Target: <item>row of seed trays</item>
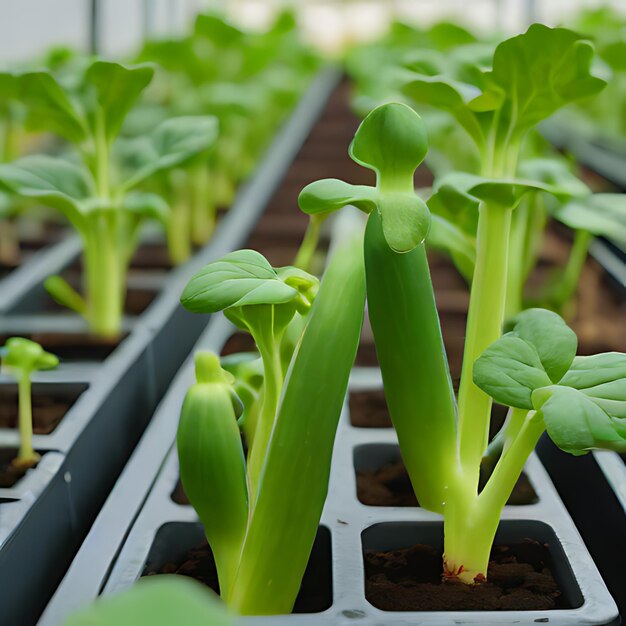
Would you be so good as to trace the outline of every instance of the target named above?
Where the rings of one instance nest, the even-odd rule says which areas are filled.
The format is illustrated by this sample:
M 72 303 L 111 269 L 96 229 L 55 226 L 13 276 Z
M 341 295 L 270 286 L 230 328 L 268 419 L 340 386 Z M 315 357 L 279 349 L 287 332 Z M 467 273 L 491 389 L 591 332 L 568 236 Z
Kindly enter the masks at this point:
M 0 116 L 2 155 L 0 166 L 1 241 L 0 322 L 0 600 L 4 624 L 34 623 L 66 570 L 171 381 L 207 322 L 189 314 L 179 304 L 180 290 L 199 268 L 243 244 L 316 117 L 317 99 L 337 80 L 334 72 L 322 71 L 318 55 L 300 42 L 292 17 L 285 13 L 264 33 L 248 33 L 213 15 L 199 15 L 190 33 L 182 38 L 146 42 L 134 58 L 118 62 L 58 49 L 32 64 L 0 73 Z
M 58 209 L 80 234 L 38 254 L 6 280 L 4 367 L 10 370 L 16 428 L 2 436 L 16 447 L 6 466 L 23 475 L 0 495 L 2 608 L 8 624 L 42 624 L 444 624 L 467 621 L 484 624 L 610 624 L 618 621 L 619 580 L 597 567 L 534 449 L 541 438 L 571 457 L 626 453 L 626 371 L 623 294 L 588 255 L 597 236 L 626 241 L 624 195 L 596 187 L 541 138 L 536 126 L 567 105 L 600 94 L 608 82 L 595 71 L 593 42 L 575 31 L 536 24 L 515 38 L 480 40 L 461 27 L 444 22 L 424 31 L 398 23 L 384 40 L 349 51 L 345 65 L 360 126 L 345 109 L 346 86 L 332 70 L 314 76 L 319 60 L 298 42 L 294 20 L 284 14 L 266 35 L 249 35 L 212 16 L 199 16 L 192 37 L 146 45 L 136 66 L 55 53 L 53 71 L 15 72 L 5 81 L 23 110 L 24 129 L 43 127 L 70 143 L 50 140 L 52 155 L 27 155 L 0 167 L 0 183 L 15 202 Z M 32 436 L 36 389 L 71 384 L 77 398 L 53 434 Z M 144 266 L 127 273 L 134 246 L 158 248 L 159 234 L 139 226 L 143 218 L 158 216 L 167 226 L 161 254 L 181 265 L 155 279 Z M 133 284 L 156 295 L 143 314 L 123 309 L 119 290 Z M 212 231 L 217 207 L 231 204 L 210 242 L 192 255 L 194 236 Z M 156 83 L 154 100 L 146 99 L 154 66 L 155 60 L 169 78 Z M 256 156 L 237 176 L 219 169 L 244 166 L 243 139 Z M 624 534 L 603 537 L 616 555 Z M 601 525 L 604 503 L 587 494 Z M 47 294 L 74 314 L 54 313 Z M 608 521 L 624 530 L 621 510 Z M 564 465 L 545 462 L 557 477 Z
M 279 185 L 243 249 L 209 258 L 174 285 L 189 324 L 195 319 L 205 330 L 174 379 L 38 623 L 42 626 L 132 624 L 362 624 L 370 626 L 420 624 L 618 624 L 621 582 L 596 564 L 534 447 L 554 445 L 576 463 L 601 454 L 626 453 L 626 363 L 622 291 L 590 255 L 597 237 L 626 242 L 626 197 L 598 184 L 543 140 L 536 127 L 564 107 L 603 92 L 608 82 L 595 71 L 593 41 L 576 31 L 533 24 L 525 33 L 503 40 L 479 39 L 460 26 L 443 22 L 425 30 L 396 23 L 384 40 L 352 49 L 344 59 L 353 110 L 361 117 L 360 125 L 347 111 L 346 83 L 316 83 L 301 102 L 311 107 L 306 129 L 300 117 L 284 130 L 309 136 Z M 601 528 L 607 516 L 619 532 L 603 538 L 617 555 L 623 538 L 623 510 L 605 513 L 582 482 L 578 487 Z M 18 623 L 35 623 L 40 612 L 33 610 Z M 556 477 L 562 462 L 545 462 Z M 165 344 L 179 341 L 172 329 Z

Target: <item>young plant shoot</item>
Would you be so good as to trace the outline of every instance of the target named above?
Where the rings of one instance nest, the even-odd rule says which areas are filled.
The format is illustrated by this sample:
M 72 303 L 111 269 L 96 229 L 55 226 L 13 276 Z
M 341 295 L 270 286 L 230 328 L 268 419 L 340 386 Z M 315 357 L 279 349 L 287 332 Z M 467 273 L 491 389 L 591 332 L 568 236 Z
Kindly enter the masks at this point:
M 524 145 L 539 123 L 570 103 L 596 94 L 604 88 L 605 82 L 589 72 L 594 53 L 593 45 L 578 34 L 563 28 L 552 29 L 540 24 L 533 24 L 527 32 L 500 43 L 494 51 L 491 70 L 484 71 L 477 66 L 471 75 L 474 83 L 462 82 L 447 74 L 430 75 L 415 73 L 406 82 L 402 91 L 414 104 L 430 106 L 448 112 L 466 132 L 480 157 L 479 175 L 486 181 L 508 180 L 517 176 L 530 181 L 545 180 L 539 171 L 537 180 L 532 176 L 537 167 L 536 163 L 524 172 L 522 157 Z M 545 225 L 539 204 L 526 201 L 514 213 L 511 205 L 503 211 L 490 201 L 480 204 L 480 220 L 477 207 L 473 219 L 465 215 L 459 222 L 445 210 L 440 219 L 452 219 L 459 229 L 448 243 L 445 233 L 436 232 L 434 243 L 448 249 L 455 261 L 459 239 L 464 235 L 466 246 L 502 240 L 507 253 L 507 276 L 491 276 L 501 282 L 506 277 L 508 288 L 505 300 L 506 317 L 512 317 L 522 309 L 522 290 L 528 270 L 528 257 L 534 254 L 533 246 Z M 580 182 L 572 188 L 563 189 L 562 200 L 577 199 L 590 193 Z M 483 319 L 478 321 L 499 329 L 502 320 L 485 309 Z M 447 184 L 464 186 L 463 175 L 450 173 Z M 468 364 L 481 352 L 470 349 L 467 354 Z M 584 246 L 582 241 L 574 254 L 576 263 Z M 485 251 L 476 250 L 477 262 L 484 257 Z M 461 272 L 468 277 L 467 266 L 460 265 Z M 430 207 L 436 213 L 442 205 Z M 500 293 L 501 283 L 494 290 Z M 470 316 L 476 320 L 476 310 Z M 488 345 L 481 341 L 480 349 Z
M 44 155 L 28 156 L 0 166 L 0 184 L 9 191 L 61 211 L 77 231 L 83 243 L 84 291 L 82 295 L 59 276 L 49 277 L 46 287 L 54 299 L 83 316 L 92 332 L 105 337 L 116 337 L 120 331 L 126 291 L 127 267 L 136 248 L 141 224 L 146 219 L 168 220 L 168 205 L 161 196 L 139 191 L 141 184 L 157 172 L 183 165 L 212 145 L 217 133 L 216 119 L 208 116 L 172 118 L 163 122 L 124 150 L 124 159 L 116 159 L 116 140 L 126 117 L 152 78 L 153 68 L 147 65 L 127 66 L 112 62 L 94 61 L 69 88 L 55 79 L 51 73 L 40 71 L 21 74 L 17 79 L 20 97 L 27 110 L 26 124 L 29 128 L 51 132 L 65 139 L 75 148 L 75 156 L 66 160 Z
M 24 338 L 14 337 L 7 340 L 5 346 L 0 349 L 0 356 L 3 367 L 15 377 L 18 383 L 18 392 L 19 414 L 18 420 L 20 439 L 20 444 L 18 456 L 13 462 L 16 467 L 27 468 L 36 465 L 40 457 L 34 450 L 32 444 L 33 425 L 32 419 L 31 376 L 34 371 L 55 369 L 60 361 L 56 356 L 43 350 L 39 344 Z
M 291 612 L 314 541 L 327 491 L 333 442 L 360 333 L 364 309 L 365 289 L 361 232 L 355 232 L 335 248 L 318 292 L 318 279 L 294 267 L 273 269 L 262 255 L 252 250 L 237 251 L 207 266 L 190 281 L 180 300 L 187 309 L 199 313 L 223 312 L 239 328 L 252 333 L 262 360 L 250 355 L 230 357 L 222 370 L 218 357 L 211 353 L 196 354 L 197 383 L 189 390 L 181 414 L 178 443 L 181 477 L 186 493 L 204 525 L 206 535 L 215 557 L 223 600 L 241 614 L 275 614 Z M 240 426 L 248 444 L 247 460 L 242 447 Z
M 300 208 L 307 214 L 332 211 L 350 204 L 370 214 L 364 240 L 368 309 L 390 414 L 397 432 L 402 456 L 421 507 L 444 514 L 444 577 L 472 584 L 486 580 L 489 554 L 501 512 L 540 434 L 545 429 L 564 450 L 579 454 L 596 447 L 625 450 L 626 355 L 610 354 L 575 359 L 576 336 L 555 313 L 534 309 L 517 316 L 512 334 L 500 339 L 505 306 L 509 223 L 514 208 L 525 193 L 538 190 L 560 192 L 550 185 L 507 178 L 503 180 L 458 174 L 453 184 L 439 184 L 429 201 L 461 215 L 474 208 L 478 219 L 476 249 L 461 384 L 456 405 L 425 252 L 431 219 L 428 207 L 413 191 L 413 176 L 427 152 L 426 133 L 421 117 L 406 105 L 390 103 L 374 109 L 361 124 L 349 149 L 354 161 L 376 172 L 376 187 L 358 186 L 334 179 L 316 181 L 301 191 Z M 487 447 L 492 397 L 511 407 L 502 454 L 484 490 L 479 494 L 479 468 Z

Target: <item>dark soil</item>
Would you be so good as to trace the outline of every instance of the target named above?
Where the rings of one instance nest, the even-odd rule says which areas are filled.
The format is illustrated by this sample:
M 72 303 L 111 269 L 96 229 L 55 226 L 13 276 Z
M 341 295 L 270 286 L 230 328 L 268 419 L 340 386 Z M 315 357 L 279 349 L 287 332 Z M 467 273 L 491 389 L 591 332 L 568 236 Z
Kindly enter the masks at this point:
M 399 461 L 388 464 L 376 470 L 356 470 L 357 496 L 360 502 L 369 506 L 415 507 L 419 505 L 403 462 Z M 507 504 L 512 505 L 528 505 L 537 501 L 537 496 L 526 474 L 522 473 L 516 484 Z M 480 489 L 482 489 L 488 479 L 488 475 L 481 471 Z
M 385 398 L 384 390 L 379 389 L 377 390 L 370 390 L 350 392 L 349 399 L 350 419 L 352 426 L 363 428 L 390 428 L 392 425 Z
M 58 356 L 61 361 L 102 361 L 109 356 L 128 334 L 124 333 L 118 338 L 113 339 L 100 337 L 86 332 L 67 333 L 59 332 L 22 333 L 19 335 L 37 342 L 46 350 Z M 11 335 L 2 334 L 0 338 L 0 345 L 4 344 Z
M 459 582 L 442 581 L 442 554 L 431 546 L 422 544 L 389 552 L 368 552 L 364 554 L 366 578 L 365 591 L 368 601 L 378 608 L 387 611 L 435 611 L 514 610 L 531 611 L 568 608 L 552 572 L 552 560 L 547 546 L 532 540 L 526 540 L 522 543 L 506 546 L 495 546 L 492 550 L 487 582 L 470 586 Z
M 148 571 L 143 575 L 148 576 L 163 574 L 176 574 L 190 577 L 209 587 L 216 593 L 220 593 L 218 578 L 214 558 L 210 547 L 206 541 L 187 551 L 185 555 L 177 562 L 166 563 L 155 571 Z M 332 604 L 332 600 L 328 598 L 328 591 L 323 581 L 317 580 L 322 571 L 312 571 L 306 570 L 301 589 L 295 604 L 293 613 L 312 613 L 324 611 Z M 317 576 L 311 576 L 313 572 Z
M 30 468 L 17 467 L 11 462 L 17 457 L 18 451 L 16 448 L 2 448 L 0 451 L 0 488 L 11 488 L 23 477 Z
M 235 354 L 245 352 L 251 352 L 256 351 L 256 346 L 252 336 L 248 333 L 241 331 L 237 331 L 230 336 L 225 343 L 220 353 L 221 356 L 227 356 L 231 354 Z
M 74 394 L 64 393 L 45 393 L 36 391 L 36 386 L 32 394 L 33 433 L 47 435 L 54 431 L 78 397 L 80 392 Z M 0 428 L 16 429 L 18 425 L 18 396 L 16 388 L 0 388 Z

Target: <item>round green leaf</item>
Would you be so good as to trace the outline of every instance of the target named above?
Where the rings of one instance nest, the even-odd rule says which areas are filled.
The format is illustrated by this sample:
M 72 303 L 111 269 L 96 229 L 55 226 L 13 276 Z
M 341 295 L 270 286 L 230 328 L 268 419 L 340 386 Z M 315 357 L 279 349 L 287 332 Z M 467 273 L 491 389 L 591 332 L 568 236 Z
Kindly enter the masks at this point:
M 427 155 L 427 137 L 425 125 L 419 115 L 406 105 L 398 103 L 383 104 L 370 112 L 360 125 L 350 146 L 350 156 L 358 163 L 377 172 L 380 182 L 386 186 L 393 185 L 395 181 L 403 181 L 412 177 L 415 170 Z

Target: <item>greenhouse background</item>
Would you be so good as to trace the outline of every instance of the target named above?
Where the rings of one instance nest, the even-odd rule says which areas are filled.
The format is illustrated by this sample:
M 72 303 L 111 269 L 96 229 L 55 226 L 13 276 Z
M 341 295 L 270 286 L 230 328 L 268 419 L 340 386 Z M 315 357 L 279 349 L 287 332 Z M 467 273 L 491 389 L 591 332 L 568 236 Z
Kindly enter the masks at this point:
M 145 36 L 162 36 L 182 33 L 198 11 L 216 10 L 224 13 L 243 26 L 261 30 L 269 24 L 276 12 L 286 7 L 293 8 L 306 38 L 328 50 L 336 50 L 344 40 L 364 40 L 380 35 L 394 18 L 425 24 L 452 17 L 459 18 L 469 26 L 476 26 L 484 30 L 496 28 L 508 33 L 516 32 L 534 21 L 555 25 L 564 23 L 582 7 L 611 6 L 617 11 L 626 12 L 626 5 L 620 0 L 590 0 L 575 2 L 568 0 L 473 0 L 471 5 L 460 0 L 326 0 L 76 0 L 22 0 L 15 2 L 4 0 L 0 25 L 0 60 L 7 62 L 30 60 L 51 46 L 68 45 L 87 52 L 95 44 L 101 54 L 118 56 L 130 53 L 138 47 Z
M 0 626 L 449 626 L 468 623 L 487 626 L 618 626 L 626 623 L 626 126 L 626 0 L 0 0 Z

